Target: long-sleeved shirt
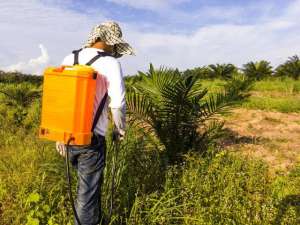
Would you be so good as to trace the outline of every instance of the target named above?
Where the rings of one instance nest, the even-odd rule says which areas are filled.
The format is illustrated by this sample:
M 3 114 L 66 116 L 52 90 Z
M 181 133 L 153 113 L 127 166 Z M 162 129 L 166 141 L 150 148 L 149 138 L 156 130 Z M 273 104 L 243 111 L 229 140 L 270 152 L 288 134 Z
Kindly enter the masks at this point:
M 109 97 L 106 102 L 105 106 L 94 130 L 95 133 L 105 136 L 108 126 L 108 107 L 110 107 L 112 112 L 114 123 L 120 134 L 124 135 L 125 131 L 125 113 L 126 109 L 125 94 L 125 88 L 121 66 L 117 59 L 113 57 L 109 56 L 102 56 L 96 61 L 91 65 L 94 70 L 98 72 L 96 83 L 96 92 L 94 106 L 94 116 L 102 99 L 107 91 Z M 79 53 L 79 64 L 85 65 L 89 61 L 100 52 L 103 52 L 103 50 L 95 48 L 83 48 Z M 74 54 L 70 54 L 63 59 L 62 65 L 73 65 L 74 61 Z

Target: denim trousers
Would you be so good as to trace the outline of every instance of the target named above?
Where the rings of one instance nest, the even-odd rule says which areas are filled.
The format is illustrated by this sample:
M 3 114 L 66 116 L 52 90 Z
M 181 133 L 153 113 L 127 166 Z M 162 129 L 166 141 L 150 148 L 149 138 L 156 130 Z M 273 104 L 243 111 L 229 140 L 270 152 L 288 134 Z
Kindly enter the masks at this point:
M 95 225 L 99 224 L 102 220 L 101 205 L 101 186 L 103 182 L 103 171 L 105 166 L 105 162 L 106 146 L 105 137 L 95 134 L 94 133 L 91 144 L 86 146 L 70 146 L 69 152 L 70 160 L 73 166 L 77 171 L 78 180 L 77 189 L 77 197 L 75 205 L 76 211 L 78 215 L 81 225 Z M 74 219 L 75 225 L 79 225 L 78 224 L 75 217 Z

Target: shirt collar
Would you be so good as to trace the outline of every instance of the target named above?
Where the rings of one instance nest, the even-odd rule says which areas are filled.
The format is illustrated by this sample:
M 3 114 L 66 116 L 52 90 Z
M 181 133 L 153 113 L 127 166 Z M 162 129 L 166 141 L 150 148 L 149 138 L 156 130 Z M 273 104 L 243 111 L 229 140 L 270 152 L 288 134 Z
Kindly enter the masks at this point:
M 96 48 L 90 47 L 84 49 L 87 49 L 85 50 L 91 51 L 104 52 L 104 51 L 105 50 Z

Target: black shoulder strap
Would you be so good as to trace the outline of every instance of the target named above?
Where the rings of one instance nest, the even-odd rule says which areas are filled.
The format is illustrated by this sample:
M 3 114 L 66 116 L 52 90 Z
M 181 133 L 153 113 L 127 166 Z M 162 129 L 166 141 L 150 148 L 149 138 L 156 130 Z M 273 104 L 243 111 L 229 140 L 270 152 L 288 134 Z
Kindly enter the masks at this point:
M 92 131 L 93 133 L 93 131 L 96 126 L 101 115 L 105 105 L 108 95 L 108 93 L 106 92 L 100 103 L 96 112 L 92 126 L 91 132 Z M 91 59 L 86 65 L 91 65 L 97 60 L 101 57 L 107 56 L 111 56 L 110 54 L 106 52 L 102 52 L 98 51 L 98 54 Z
M 74 55 L 74 61 L 73 65 L 78 65 L 79 63 L 79 52 L 83 49 L 78 49 L 80 50 L 75 50 L 72 52 Z
M 96 112 L 92 126 L 91 132 L 92 131 L 93 133 L 93 131 L 96 126 L 104 108 L 108 95 L 108 93 L 106 92 L 100 103 Z M 98 51 L 98 54 L 92 58 L 88 63 L 87 61 L 86 65 L 90 66 L 91 65 L 97 60 L 101 57 L 106 56 L 111 56 L 110 54 L 106 52 L 102 52 Z M 79 63 L 79 52 L 83 49 L 78 49 L 80 50 L 75 50 L 72 52 L 74 55 L 74 64 L 72 65 L 78 65 Z
M 106 56 L 112 56 L 110 54 L 106 52 L 102 52 L 98 51 L 98 54 L 91 59 L 90 61 L 85 64 L 89 66 L 91 65 L 97 60 L 101 57 Z
M 106 92 L 100 103 L 95 115 L 94 120 L 93 122 L 91 131 L 93 132 L 93 131 L 97 124 L 100 117 L 100 115 L 101 115 L 105 105 L 107 97 L 108 97 L 108 93 Z

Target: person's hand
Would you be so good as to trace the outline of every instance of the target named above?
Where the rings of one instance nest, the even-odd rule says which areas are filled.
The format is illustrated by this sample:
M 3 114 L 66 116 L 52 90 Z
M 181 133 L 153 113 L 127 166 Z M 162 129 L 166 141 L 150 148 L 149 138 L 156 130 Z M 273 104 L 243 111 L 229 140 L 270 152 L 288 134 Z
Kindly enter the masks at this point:
M 112 140 L 115 141 L 120 141 L 124 140 L 124 138 L 125 132 L 121 132 L 116 129 L 114 129 L 112 135 Z
M 66 153 L 66 146 L 62 143 L 57 141 L 56 144 L 56 149 L 61 156 L 65 157 Z

